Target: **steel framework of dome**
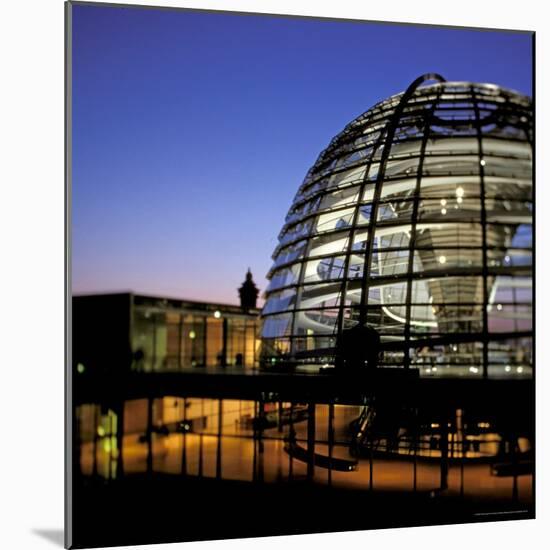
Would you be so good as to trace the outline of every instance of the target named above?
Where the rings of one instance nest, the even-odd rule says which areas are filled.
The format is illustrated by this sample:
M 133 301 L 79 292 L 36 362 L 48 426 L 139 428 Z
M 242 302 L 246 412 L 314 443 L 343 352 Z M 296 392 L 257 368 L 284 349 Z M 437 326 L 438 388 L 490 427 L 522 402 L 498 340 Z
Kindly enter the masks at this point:
M 532 370 L 532 114 L 530 98 L 491 84 L 448 82 L 435 73 L 417 78 L 406 91 L 382 101 L 347 125 L 330 143 L 307 174 L 286 217 L 273 258 L 262 316 L 262 358 L 265 365 L 280 362 L 333 364 L 338 334 L 359 322 L 377 329 L 382 343 L 381 366 L 420 368 L 421 376 L 531 376 Z

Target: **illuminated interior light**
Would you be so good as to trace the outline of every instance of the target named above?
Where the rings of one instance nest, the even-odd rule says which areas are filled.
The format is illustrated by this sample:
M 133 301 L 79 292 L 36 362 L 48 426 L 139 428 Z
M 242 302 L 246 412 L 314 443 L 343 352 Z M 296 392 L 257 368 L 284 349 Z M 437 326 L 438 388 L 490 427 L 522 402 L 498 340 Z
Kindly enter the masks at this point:
M 77 367 L 77 371 L 80 375 L 81 374 L 85 372 L 85 367 L 82 363 L 78 363 Z
M 523 367 L 519 366 L 520 367 L 516 367 L 518 368 L 516 369 L 518 373 L 522 373 L 523 371 Z
M 506 365 L 505 367 L 505 371 L 508 372 L 510 372 L 512 370 L 510 365 Z
M 440 264 L 445 264 L 446 262 L 446 256 L 442 255 L 443 256 L 439 256 L 438 260 Z
M 444 208 L 441 209 L 441 214 L 444 215 L 447 213 L 447 210 Z
M 473 373 L 477 373 L 478 372 L 478 368 L 473 366 L 472 365 L 469 369 L 469 371 Z
M 218 310 L 217 309 L 214 313 L 214 317 L 217 319 L 219 319 L 221 316 L 221 312 Z
M 445 206 L 447 203 L 446 199 L 441 199 L 440 204 L 443 206 Z
M 497 304 L 497 306 L 496 306 L 498 311 L 501 311 L 503 307 L 502 304 Z
M 483 166 L 487 165 L 486 164 L 486 161 L 483 159 L 480 160 L 480 165 Z
M 460 204 L 464 201 L 463 200 L 462 196 L 458 196 L 457 199 L 457 203 Z
M 456 190 L 456 195 L 458 198 L 462 198 L 464 195 L 464 189 L 462 187 L 458 187 Z
M 510 262 L 510 256 L 506 255 L 504 259 L 505 262 L 508 263 Z
M 98 426 L 97 431 L 97 433 L 99 437 L 103 437 L 105 434 L 105 430 L 103 426 Z
M 189 336 L 190 339 L 195 339 L 196 335 L 195 331 L 191 330 L 193 331 L 190 331 Z
M 458 349 L 459 348 L 455 345 L 453 345 L 452 348 L 452 350 L 456 352 Z

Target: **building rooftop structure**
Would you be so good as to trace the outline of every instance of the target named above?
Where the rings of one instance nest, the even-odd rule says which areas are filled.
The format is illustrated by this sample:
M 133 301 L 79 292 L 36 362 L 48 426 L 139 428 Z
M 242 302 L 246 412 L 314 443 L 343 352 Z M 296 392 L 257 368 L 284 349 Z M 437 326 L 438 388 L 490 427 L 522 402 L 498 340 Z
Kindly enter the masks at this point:
M 254 283 L 252 274 L 249 268 L 246 274 L 245 280 L 241 286 L 238 290 L 241 304 L 241 308 L 246 311 L 250 310 L 254 310 L 256 307 L 259 290 Z
M 141 295 L 130 293 L 77 296 L 73 298 L 73 363 L 76 369 L 90 369 L 115 372 L 138 371 L 152 372 L 181 370 L 191 367 L 221 366 L 255 367 L 258 343 L 259 309 L 244 310 L 238 305 L 221 304 Z

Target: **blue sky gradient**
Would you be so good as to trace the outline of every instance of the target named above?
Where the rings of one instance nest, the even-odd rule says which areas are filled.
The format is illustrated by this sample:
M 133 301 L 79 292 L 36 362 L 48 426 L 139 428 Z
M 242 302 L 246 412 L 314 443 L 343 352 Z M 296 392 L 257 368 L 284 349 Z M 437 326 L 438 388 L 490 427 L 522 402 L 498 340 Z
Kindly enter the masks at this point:
M 287 211 L 304 175 L 325 146 L 347 123 L 385 97 L 404 90 L 419 74 L 436 71 L 449 80 L 491 82 L 531 95 L 532 61 L 531 34 L 467 30 L 355 22 L 77 5 L 73 7 L 73 191 L 72 202 L 73 256 L 73 293 L 130 290 L 141 293 L 237 304 L 237 289 L 250 266 L 260 289 L 266 289 L 265 276 Z

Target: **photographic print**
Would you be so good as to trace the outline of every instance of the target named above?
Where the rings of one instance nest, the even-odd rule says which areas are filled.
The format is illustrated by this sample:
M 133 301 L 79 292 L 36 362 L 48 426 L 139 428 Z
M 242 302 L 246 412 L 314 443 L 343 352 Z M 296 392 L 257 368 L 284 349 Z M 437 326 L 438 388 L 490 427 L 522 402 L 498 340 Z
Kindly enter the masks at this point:
M 75 548 L 254 537 L 535 518 L 534 473 L 533 246 L 534 32 L 505 30 L 229 12 L 71 2 L 66 4 L 68 282 L 67 457 L 66 545 Z

